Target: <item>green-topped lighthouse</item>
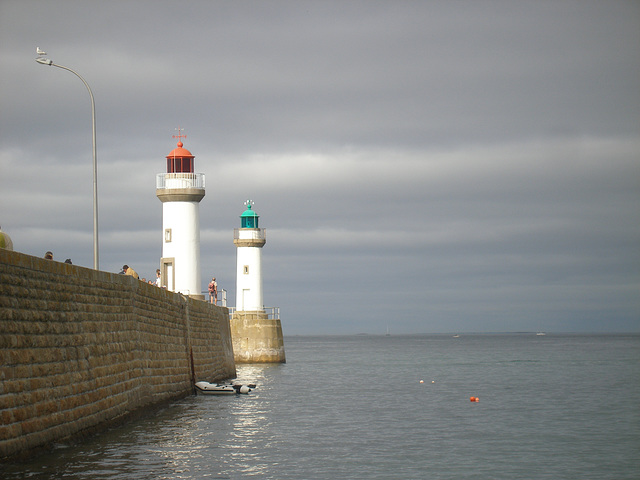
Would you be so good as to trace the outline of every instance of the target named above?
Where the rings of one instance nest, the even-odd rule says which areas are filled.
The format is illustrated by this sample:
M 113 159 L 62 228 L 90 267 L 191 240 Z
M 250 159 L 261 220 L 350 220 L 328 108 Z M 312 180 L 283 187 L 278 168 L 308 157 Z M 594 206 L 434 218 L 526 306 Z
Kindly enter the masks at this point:
M 237 247 L 236 294 L 236 305 L 231 316 L 231 328 L 235 361 L 239 363 L 285 363 L 285 354 L 281 323 L 277 307 L 265 308 L 263 300 L 261 251 L 266 242 L 266 230 L 259 228 L 259 217 L 252 208 L 253 202 L 249 200 L 245 201 L 246 210 L 240 215 L 241 227 L 234 230 L 234 243 Z

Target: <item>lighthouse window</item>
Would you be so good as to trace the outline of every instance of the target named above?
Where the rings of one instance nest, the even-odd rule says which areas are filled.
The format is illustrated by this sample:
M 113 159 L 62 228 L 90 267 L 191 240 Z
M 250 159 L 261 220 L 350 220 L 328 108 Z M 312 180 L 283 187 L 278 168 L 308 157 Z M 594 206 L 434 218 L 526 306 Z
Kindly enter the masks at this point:
M 248 265 L 244 265 L 244 274 L 249 274 L 249 267 Z
M 169 229 L 165 229 L 165 243 L 169 243 L 173 240 L 171 240 L 172 236 L 172 232 L 170 228 Z
M 175 157 L 171 157 L 167 159 L 167 173 L 193 173 L 194 163 L 193 158 Z

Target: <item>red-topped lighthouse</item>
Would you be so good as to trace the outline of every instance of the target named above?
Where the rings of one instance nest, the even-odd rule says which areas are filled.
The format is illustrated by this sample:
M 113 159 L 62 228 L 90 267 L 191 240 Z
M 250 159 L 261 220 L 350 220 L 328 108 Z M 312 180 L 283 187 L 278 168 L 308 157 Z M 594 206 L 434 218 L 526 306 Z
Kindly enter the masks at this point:
M 156 194 L 163 204 L 163 245 L 161 263 L 161 279 L 162 285 L 173 291 L 197 298 L 205 298 L 201 295 L 199 209 L 199 203 L 205 195 L 205 176 L 201 173 L 194 173 L 194 157 L 189 150 L 185 149 L 181 140 L 186 137 L 178 128 L 179 134 L 173 137 L 179 140 L 176 147 L 166 156 L 167 172 L 156 176 Z

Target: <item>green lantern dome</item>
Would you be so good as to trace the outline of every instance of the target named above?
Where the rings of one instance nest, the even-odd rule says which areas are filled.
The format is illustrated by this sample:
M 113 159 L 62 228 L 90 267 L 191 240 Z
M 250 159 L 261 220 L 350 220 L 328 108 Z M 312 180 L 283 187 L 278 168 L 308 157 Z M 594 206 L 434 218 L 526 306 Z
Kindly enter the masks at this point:
M 247 208 L 240 217 L 241 221 L 241 228 L 258 228 L 258 221 L 259 217 L 252 209 L 253 200 L 246 200 L 245 204 Z

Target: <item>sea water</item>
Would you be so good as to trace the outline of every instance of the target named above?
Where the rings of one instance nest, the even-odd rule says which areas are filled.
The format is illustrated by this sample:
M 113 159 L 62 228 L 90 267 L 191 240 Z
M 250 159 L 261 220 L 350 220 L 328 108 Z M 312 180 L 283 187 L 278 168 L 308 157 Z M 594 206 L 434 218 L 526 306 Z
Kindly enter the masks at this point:
M 22 464 L 0 466 L 0 476 L 9 479 L 240 479 L 244 478 L 293 479 L 640 479 L 640 335 L 559 335 L 511 334 L 507 335 L 459 335 L 285 337 L 287 364 L 238 366 L 238 379 L 258 385 L 249 395 L 219 396 L 192 396 L 172 404 L 150 415 L 76 445 L 60 445 L 55 451 Z

